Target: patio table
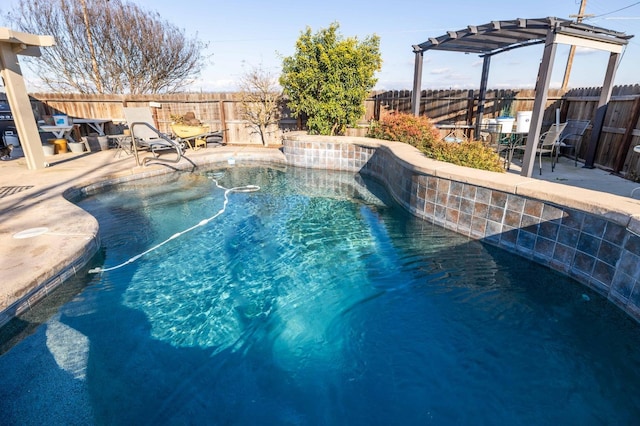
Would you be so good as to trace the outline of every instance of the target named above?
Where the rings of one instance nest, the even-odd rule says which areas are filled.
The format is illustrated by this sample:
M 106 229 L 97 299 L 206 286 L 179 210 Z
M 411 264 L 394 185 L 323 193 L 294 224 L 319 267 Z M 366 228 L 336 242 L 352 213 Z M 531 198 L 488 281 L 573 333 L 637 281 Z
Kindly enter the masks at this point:
M 466 140 L 469 138 L 469 134 L 474 127 L 474 126 L 466 124 L 448 124 L 444 123 L 434 125 L 440 130 L 448 131 L 442 139 L 448 142 L 461 142 Z
M 99 136 L 105 136 L 104 128 L 104 124 L 113 121 L 110 119 L 105 119 L 83 118 L 72 118 L 72 122 L 75 124 L 85 124 L 93 130 L 97 132 Z
M 53 134 L 57 139 L 65 139 L 71 142 L 75 142 L 71 135 L 74 125 L 39 125 L 40 129 L 44 132 L 48 132 Z
M 133 155 L 133 146 L 132 148 L 133 140 L 131 136 L 132 135 L 119 134 L 115 135 L 109 135 L 107 136 L 110 140 L 115 146 L 116 150 L 115 157 L 119 157 L 123 152 L 127 155 Z

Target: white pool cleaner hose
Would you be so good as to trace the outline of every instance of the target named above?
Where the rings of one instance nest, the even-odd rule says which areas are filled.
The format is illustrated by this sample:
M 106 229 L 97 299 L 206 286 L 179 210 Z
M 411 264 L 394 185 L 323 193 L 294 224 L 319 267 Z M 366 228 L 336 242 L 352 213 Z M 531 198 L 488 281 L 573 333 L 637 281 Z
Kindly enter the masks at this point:
M 186 229 L 171 236 L 167 239 L 158 244 L 118 265 L 112 267 L 106 268 L 97 267 L 87 271 L 92 274 L 107 272 L 121 268 L 126 265 L 134 262 L 143 256 L 158 249 L 159 248 L 170 241 L 183 235 L 195 229 L 205 225 L 225 212 L 228 202 L 228 194 L 235 192 L 255 192 L 261 189 L 256 185 L 249 185 L 240 187 L 236 187 L 228 189 L 221 186 L 216 179 L 212 179 L 217 187 L 224 190 L 224 200 L 222 208 L 214 215 L 208 218 L 202 220 L 196 224 Z

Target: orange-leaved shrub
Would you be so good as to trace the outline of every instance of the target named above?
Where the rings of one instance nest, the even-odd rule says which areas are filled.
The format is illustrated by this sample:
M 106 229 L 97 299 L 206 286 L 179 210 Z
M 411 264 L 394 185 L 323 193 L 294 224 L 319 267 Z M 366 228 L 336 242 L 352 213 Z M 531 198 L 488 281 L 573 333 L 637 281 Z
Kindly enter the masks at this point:
M 380 121 L 374 121 L 370 127 L 367 136 L 374 138 L 407 143 L 419 149 L 429 145 L 441 139 L 440 132 L 429 118 L 424 116 L 415 116 L 411 114 L 401 113 L 389 113 L 382 116 Z
M 392 113 L 384 115 L 379 121 L 373 122 L 368 130 L 367 137 L 408 143 L 424 153 L 427 157 L 463 166 L 498 172 L 505 172 L 500 157 L 491 147 L 479 141 L 466 141 L 459 143 L 447 142 L 442 140 L 440 132 L 429 118 L 424 116 L 417 117 L 411 114 L 401 113 Z

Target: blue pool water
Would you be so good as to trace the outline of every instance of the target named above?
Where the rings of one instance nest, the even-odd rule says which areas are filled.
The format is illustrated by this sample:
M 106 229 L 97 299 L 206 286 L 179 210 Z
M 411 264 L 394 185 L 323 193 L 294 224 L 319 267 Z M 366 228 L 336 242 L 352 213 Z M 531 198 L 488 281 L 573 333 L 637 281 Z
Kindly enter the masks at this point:
M 417 220 L 389 201 L 379 186 L 356 175 L 294 169 L 234 168 L 225 170 L 178 174 L 130 184 L 83 199 L 79 204 L 100 219 L 103 250 L 95 266 L 111 268 L 220 212 L 224 192 L 215 182 L 227 188 L 252 184 L 261 186 L 258 192 L 231 193 L 224 213 L 129 264 L 103 274 L 86 274 L 8 328 L 23 330 L 0 348 L 0 424 L 164 424 L 277 425 L 632 424 L 640 418 L 640 330 L 637 324 L 593 292 L 561 275 L 492 247 Z

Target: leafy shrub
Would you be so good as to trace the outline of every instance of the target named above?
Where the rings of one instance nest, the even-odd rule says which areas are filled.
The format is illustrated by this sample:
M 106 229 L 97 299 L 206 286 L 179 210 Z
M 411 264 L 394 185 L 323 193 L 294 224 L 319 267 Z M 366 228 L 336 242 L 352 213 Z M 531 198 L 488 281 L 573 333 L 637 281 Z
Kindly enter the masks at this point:
M 458 165 L 498 172 L 505 172 L 500 157 L 490 146 L 478 141 L 472 141 L 457 143 L 446 142 L 442 140 L 440 132 L 429 118 L 422 116 L 417 117 L 411 114 L 399 113 L 393 113 L 382 116 L 380 121 L 372 123 L 367 134 L 368 137 L 407 143 L 417 148 L 428 157 Z
M 438 141 L 434 147 L 430 156 L 428 152 L 424 152 L 428 157 L 458 165 L 496 172 L 504 172 L 502 161 L 498 154 L 490 147 L 479 141 L 467 141 L 459 143 L 454 143 Z
M 399 113 L 391 113 L 382 116 L 381 120 L 377 122 L 373 122 L 366 136 L 374 138 L 407 143 L 421 150 L 431 145 L 441 139 L 440 133 L 431 120 L 424 116 L 415 116 L 411 114 Z

